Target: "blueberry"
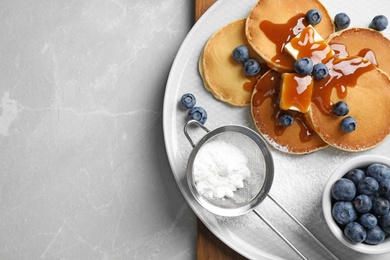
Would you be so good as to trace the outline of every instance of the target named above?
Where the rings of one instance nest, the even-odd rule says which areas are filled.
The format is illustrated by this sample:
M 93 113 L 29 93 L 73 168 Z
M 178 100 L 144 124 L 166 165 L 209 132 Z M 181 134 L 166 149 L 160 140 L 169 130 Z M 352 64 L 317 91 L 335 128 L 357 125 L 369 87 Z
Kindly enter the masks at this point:
M 190 93 L 187 93 L 182 96 L 180 101 L 182 106 L 186 109 L 189 109 L 195 106 L 196 102 L 196 99 L 194 95 Z
M 333 197 L 337 200 L 348 201 L 349 201 L 353 200 L 356 195 L 356 188 L 354 183 L 350 180 L 345 178 L 341 178 L 336 181 L 332 186 L 331 192 Z
M 352 242 L 357 243 L 363 242 L 366 238 L 367 234 L 365 229 L 362 225 L 357 222 L 352 222 L 348 224 L 345 226 L 344 231 L 345 236 L 351 240 Z
M 380 219 L 380 225 L 383 230 L 387 233 L 390 234 L 390 212 L 386 214 Z
M 388 213 L 390 205 L 389 206 L 389 201 L 384 198 L 380 197 L 375 197 L 372 202 L 372 209 L 375 214 L 380 215 L 384 215 Z
M 310 9 L 306 14 L 306 16 L 305 17 L 307 22 L 312 25 L 316 25 L 317 24 L 321 21 L 322 17 L 321 12 L 316 9 Z
M 260 63 L 255 59 L 249 59 L 244 62 L 243 69 L 244 73 L 248 76 L 253 76 L 259 73 L 261 68 Z
M 339 101 L 333 105 L 333 113 L 337 115 L 338 116 L 344 116 L 348 114 L 349 112 L 349 107 L 347 103 L 343 101 Z
M 352 203 L 353 202 L 338 201 L 333 205 L 332 210 L 332 215 L 333 217 L 336 221 L 337 222 L 342 225 L 345 225 L 356 220 L 357 216 L 357 214 Z
M 379 181 L 379 195 L 386 198 L 390 198 L 390 179 L 384 179 Z
M 188 112 L 188 114 L 190 118 L 191 119 L 199 121 L 202 125 L 203 124 L 207 121 L 207 112 L 201 107 L 192 107 Z
M 249 51 L 247 47 L 248 46 L 242 45 L 238 46 L 237 46 L 233 51 L 232 55 L 234 60 L 238 62 L 243 63 L 249 59 Z
M 369 165 L 367 169 L 367 176 L 371 177 L 377 180 L 378 182 L 382 180 L 382 179 L 386 179 L 390 178 L 390 168 L 387 166 L 379 163 L 376 163 Z
M 343 29 L 347 28 L 350 24 L 350 19 L 348 15 L 344 13 L 339 13 L 335 15 L 334 19 L 334 23 L 336 27 L 336 29 Z
M 282 126 L 286 127 L 291 126 L 294 122 L 294 118 L 291 114 L 286 112 L 287 113 L 282 114 L 280 117 L 279 121 Z
M 357 190 L 359 194 L 364 194 L 370 196 L 370 195 L 374 195 L 378 192 L 379 188 L 379 184 L 378 183 L 374 178 L 370 177 L 366 177 L 360 181 L 357 186 Z
M 388 20 L 386 16 L 382 15 L 378 15 L 374 17 L 369 26 L 369 27 L 378 31 L 382 31 L 386 29 L 388 25 Z
M 354 182 L 355 185 L 357 185 L 359 181 L 366 177 L 364 171 L 360 169 L 356 168 L 357 169 L 353 169 L 346 173 L 344 177 L 345 178 L 349 179 Z
M 353 202 L 355 207 L 356 211 L 360 213 L 365 213 L 369 212 L 372 208 L 372 201 L 370 197 L 366 195 L 362 194 L 357 196 L 356 196 Z
M 312 74 L 313 78 L 317 80 L 321 80 L 327 77 L 329 73 L 329 71 L 326 65 L 322 63 L 319 63 L 315 65 L 314 64 Z
M 294 68 L 295 72 L 301 75 L 305 75 L 303 76 L 309 75 L 312 73 L 313 67 L 313 62 L 311 58 L 305 58 L 307 57 L 297 60 L 294 64 Z
M 345 133 L 349 133 L 355 131 L 357 126 L 357 122 L 356 121 L 353 117 L 349 116 L 344 118 L 343 119 L 340 124 L 341 124 L 341 128 Z
M 385 233 L 379 226 L 375 226 L 374 228 L 367 230 L 367 235 L 365 241 L 363 242 L 371 245 L 375 245 L 379 244 L 383 242 L 385 238 Z
M 369 213 L 365 213 L 360 216 L 359 221 L 362 226 L 368 229 L 371 229 L 378 225 L 378 220 L 373 214 Z

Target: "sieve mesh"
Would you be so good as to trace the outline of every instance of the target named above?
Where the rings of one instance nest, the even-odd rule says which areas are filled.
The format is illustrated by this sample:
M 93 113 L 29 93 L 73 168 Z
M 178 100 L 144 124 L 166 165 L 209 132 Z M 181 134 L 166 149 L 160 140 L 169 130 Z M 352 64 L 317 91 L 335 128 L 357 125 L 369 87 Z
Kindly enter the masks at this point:
M 221 141 L 233 145 L 241 151 L 248 160 L 247 165 L 242 165 L 242 167 L 247 167 L 250 172 L 250 176 L 244 180 L 244 188 L 239 188 L 234 192 L 234 196 L 230 198 L 226 197 L 220 198 L 204 196 L 201 195 L 206 201 L 216 206 L 224 208 L 237 208 L 246 205 L 258 195 L 264 184 L 265 176 L 266 172 L 264 155 L 258 145 L 250 138 L 248 136 L 241 133 L 228 131 L 230 132 L 223 132 L 207 140 L 199 150 L 200 153 L 206 143 Z M 205 163 L 197 159 L 200 157 L 195 157 L 193 171 L 198 163 Z M 197 184 L 195 181 L 194 185 L 197 189 Z
M 191 191 L 197 201 L 206 209 L 216 214 L 226 216 L 235 216 L 246 213 L 256 207 L 267 195 L 273 182 L 273 161 L 268 147 L 263 139 L 254 131 L 244 126 L 232 125 L 224 126 L 216 129 L 210 132 L 208 129 L 201 125 L 198 125 L 208 132 L 195 146 L 189 136 L 185 127 L 185 132 L 187 137 L 194 148 L 190 155 L 187 167 L 187 180 Z M 193 175 L 196 164 L 205 163 L 200 160 L 197 160 L 197 156 L 206 143 L 222 141 L 235 147 L 247 158 L 247 164 L 242 166 L 248 168 L 250 172 L 250 176 L 244 179 L 244 186 L 234 191 L 234 195 L 230 198 L 226 196 L 222 198 L 212 197 L 206 196 L 198 191 Z

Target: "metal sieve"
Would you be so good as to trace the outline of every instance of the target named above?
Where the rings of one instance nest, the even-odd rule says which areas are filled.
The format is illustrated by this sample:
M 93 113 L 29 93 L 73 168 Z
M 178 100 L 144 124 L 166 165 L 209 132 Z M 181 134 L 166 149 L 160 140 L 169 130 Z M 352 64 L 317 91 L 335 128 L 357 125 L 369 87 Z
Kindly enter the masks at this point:
M 223 216 L 235 216 L 243 214 L 253 209 L 261 203 L 267 195 L 273 182 L 274 172 L 273 160 L 270 152 L 265 142 L 262 137 L 252 130 L 244 126 L 234 125 L 223 126 L 211 131 L 197 121 L 191 120 L 185 126 L 184 132 L 187 138 L 193 147 L 193 149 L 189 157 L 187 168 L 187 179 L 189 187 L 195 199 L 207 210 L 215 214 Z M 202 195 L 198 192 L 197 185 L 194 180 L 193 175 L 194 167 L 196 163 L 201 163 L 196 160 L 199 152 L 206 143 L 214 142 L 216 141 L 223 141 L 236 147 L 243 153 L 248 160 L 247 166 L 251 173 L 249 180 L 244 180 L 244 187 L 234 192 L 234 196 L 230 198 L 210 198 Z M 195 146 L 188 132 L 188 127 L 193 124 L 197 125 L 204 130 L 207 134 L 203 136 Z
M 262 220 L 298 254 L 303 259 L 307 259 L 281 232 L 256 209 L 256 208 L 267 196 L 306 232 L 310 235 L 313 240 L 320 246 L 334 259 L 338 259 L 296 218 L 273 197 L 269 193 L 272 185 L 274 174 L 274 167 L 272 155 L 264 139 L 258 133 L 247 127 L 238 125 L 228 125 L 217 128 L 211 131 L 202 124 L 195 120 L 189 120 L 184 127 L 184 133 L 193 148 L 188 159 L 187 170 L 187 181 L 191 192 L 196 201 L 204 208 L 214 214 L 228 217 L 241 215 L 246 213 L 252 211 Z M 244 186 L 234 192 L 234 196 L 230 198 L 226 197 L 220 198 L 210 198 L 202 195 L 198 192 L 197 185 L 194 179 L 194 165 L 202 162 L 197 162 L 197 156 L 205 144 L 216 141 L 223 141 L 236 147 L 242 152 L 248 160 L 247 166 L 251 173 L 250 177 L 244 181 Z M 195 144 L 190 135 L 188 130 L 191 125 L 199 127 L 207 133 Z

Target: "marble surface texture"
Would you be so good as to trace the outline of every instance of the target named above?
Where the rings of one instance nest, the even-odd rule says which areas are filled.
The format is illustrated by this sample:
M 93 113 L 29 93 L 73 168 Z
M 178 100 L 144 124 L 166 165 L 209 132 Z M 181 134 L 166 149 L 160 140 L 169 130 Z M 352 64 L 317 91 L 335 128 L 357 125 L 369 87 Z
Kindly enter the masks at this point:
M 165 87 L 170 68 L 181 43 L 193 25 L 194 2 L 190 0 L 75 0 L 53 1 L 1 0 L 0 5 L 0 243 L 0 259 L 194 259 L 196 254 L 196 218 L 181 194 L 173 178 L 165 150 L 162 126 L 162 110 Z

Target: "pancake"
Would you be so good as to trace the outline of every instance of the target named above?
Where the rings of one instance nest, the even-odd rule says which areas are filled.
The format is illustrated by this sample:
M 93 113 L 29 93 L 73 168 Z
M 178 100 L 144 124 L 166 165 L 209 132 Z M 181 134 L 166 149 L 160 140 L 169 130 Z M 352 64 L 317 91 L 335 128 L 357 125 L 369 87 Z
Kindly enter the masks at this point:
M 288 54 L 284 49 L 284 45 L 293 37 L 297 35 L 307 24 L 304 17 L 307 11 L 314 8 L 320 11 L 322 15 L 322 19 L 320 23 L 313 26 L 323 39 L 325 39 L 334 32 L 334 26 L 333 21 L 325 7 L 317 0 L 261 0 L 251 9 L 246 22 L 246 35 L 249 43 L 256 52 L 262 57 L 269 67 L 281 72 L 286 72 L 293 71 L 293 67 L 295 59 Z
M 313 89 L 312 98 L 309 115 L 311 122 L 313 128 L 326 143 L 343 150 L 355 152 L 369 149 L 377 145 L 383 141 L 390 132 L 390 80 L 386 73 L 376 67 L 369 61 L 363 58 L 356 56 L 345 58 L 334 58 L 328 62 L 329 74 L 324 80 L 316 81 Z M 332 105 L 341 100 L 345 101 L 349 107 L 349 112 L 347 116 L 355 117 L 357 124 L 355 131 L 348 133 L 344 132 L 341 128 L 341 122 L 344 117 L 334 115 L 332 111 Z
M 257 76 L 252 77 L 248 77 L 244 74 L 242 64 L 233 60 L 232 55 L 233 50 L 238 46 L 245 45 L 249 48 L 249 57 L 256 59 L 262 63 L 261 57 L 252 50 L 247 41 L 245 34 L 245 18 L 235 21 L 221 28 L 210 37 L 204 48 L 199 60 L 199 71 L 206 89 L 212 93 L 216 99 L 229 103 L 234 106 L 244 106 L 249 105 L 253 88 L 257 80 Z
M 390 76 L 390 57 L 389 53 L 390 47 L 390 40 L 384 36 L 381 32 L 372 29 L 366 28 L 349 28 L 333 34 L 329 37 L 328 42 L 331 46 L 336 52 L 339 57 L 356 56 L 360 56 L 370 60 L 379 68 L 386 72 Z
M 328 146 L 312 129 L 304 114 L 297 111 L 288 110 L 294 117 L 294 123 L 288 127 L 284 127 L 279 124 L 279 117 L 285 112 L 279 108 L 279 91 L 282 78 L 282 75 L 274 70 L 268 70 L 258 81 L 253 92 L 251 103 L 251 107 L 252 117 L 259 132 L 273 147 L 281 151 L 294 154 L 304 154 L 313 152 Z
M 205 76 L 204 77 L 203 62 L 203 52 L 202 50 L 200 57 L 198 66 L 199 72 L 202 78 L 203 80 Z M 208 85 L 206 81 L 203 81 L 203 84 L 207 91 L 208 90 L 209 92 L 213 92 L 212 91 Z

